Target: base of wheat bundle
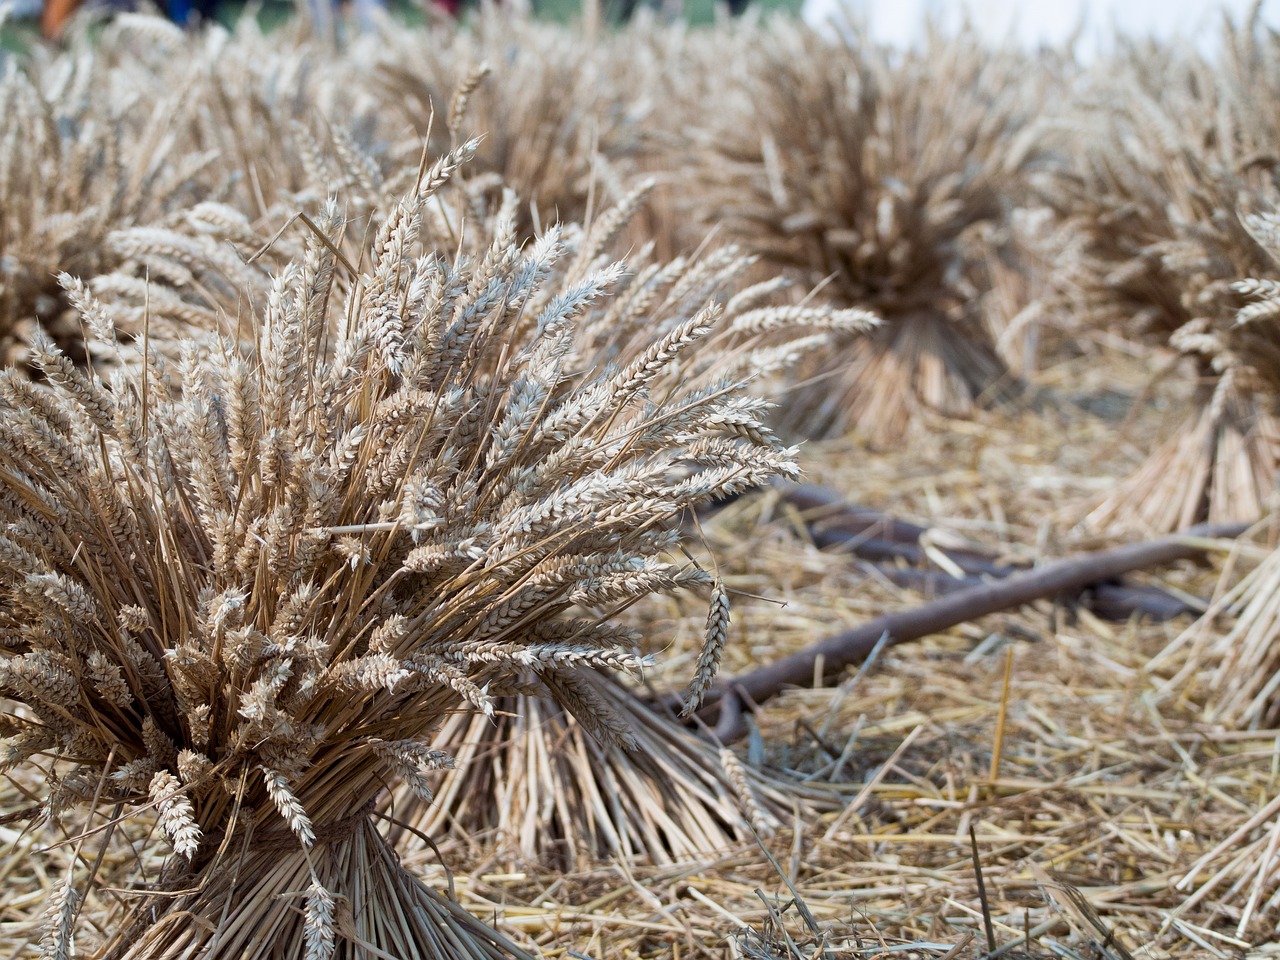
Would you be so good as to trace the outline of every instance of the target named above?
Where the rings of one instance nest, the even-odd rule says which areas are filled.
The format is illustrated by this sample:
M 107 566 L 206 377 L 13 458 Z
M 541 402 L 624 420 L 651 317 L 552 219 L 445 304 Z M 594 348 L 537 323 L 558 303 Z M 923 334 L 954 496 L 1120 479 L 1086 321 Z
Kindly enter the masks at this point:
M 886 317 L 884 325 L 870 336 L 853 339 L 845 349 L 828 352 L 800 371 L 801 386 L 787 392 L 778 420 L 782 429 L 800 436 L 819 438 L 854 432 L 878 446 L 895 444 L 926 409 L 952 417 L 970 417 L 981 402 L 1007 398 L 1012 394 L 1013 380 L 988 339 L 972 323 L 956 321 L 926 311 L 904 316 Z
M 1266 398 L 1240 385 L 1236 370 L 1227 370 L 1212 387 L 1201 391 L 1176 433 L 1155 450 L 1145 462 L 1107 498 L 1090 512 L 1085 522 L 1095 529 L 1150 533 L 1167 533 L 1204 521 L 1215 523 L 1252 522 L 1261 517 L 1269 506 L 1280 460 L 1280 420 L 1267 406 Z
M 242 957 L 258 955 L 264 941 L 295 945 L 288 956 L 346 958 L 393 957 L 397 960 L 431 960 L 447 957 L 475 960 L 533 960 L 533 956 L 463 909 L 453 898 L 432 889 L 402 867 L 398 856 L 366 808 L 330 824 L 316 824 L 316 840 L 305 849 L 288 830 L 241 835 L 209 862 L 171 872 L 132 910 L 133 922 L 123 927 L 101 955 L 107 960 L 149 957 Z
M 554 702 L 527 695 L 499 702 L 493 719 L 460 715 L 447 722 L 437 738 L 457 757 L 456 768 L 443 772 L 431 804 L 402 789 L 389 806 L 389 814 L 420 832 L 544 867 L 577 868 L 616 855 L 629 861 L 662 864 L 694 860 L 759 835 L 767 835 L 799 816 L 806 818 L 838 807 L 848 798 L 833 787 L 826 789 L 765 774 L 682 725 L 677 719 L 642 703 L 632 692 L 605 673 L 592 676 L 589 691 L 626 722 L 627 742 L 597 736 Z

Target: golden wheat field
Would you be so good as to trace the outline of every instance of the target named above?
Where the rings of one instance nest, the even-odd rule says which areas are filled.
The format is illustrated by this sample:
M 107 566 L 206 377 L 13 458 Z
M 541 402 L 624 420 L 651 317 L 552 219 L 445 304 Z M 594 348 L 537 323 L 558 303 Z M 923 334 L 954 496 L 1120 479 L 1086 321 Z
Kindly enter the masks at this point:
M 1222 23 L 1211 50 L 1118 37 L 1105 55 L 989 46 L 976 31 L 930 31 L 915 49 L 878 46 L 856 22 L 824 31 L 759 12 L 698 27 L 641 11 L 626 25 L 605 23 L 596 4 L 567 26 L 486 5 L 467 16 L 313 30 L 306 19 L 182 30 L 152 15 L 80 16 L 56 45 L 34 40 L 0 56 L 0 958 L 134 960 L 694 960 L 1258 958 L 1280 956 L 1280 40 L 1258 22 Z

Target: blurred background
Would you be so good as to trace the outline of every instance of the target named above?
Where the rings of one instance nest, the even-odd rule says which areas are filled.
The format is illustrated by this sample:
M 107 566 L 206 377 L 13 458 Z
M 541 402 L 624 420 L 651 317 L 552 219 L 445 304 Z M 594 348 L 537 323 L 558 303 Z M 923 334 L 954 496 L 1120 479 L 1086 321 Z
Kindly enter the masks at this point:
M 813 25 L 824 26 L 849 17 L 870 27 L 872 35 L 884 42 L 900 46 L 920 43 L 926 22 L 932 22 L 951 33 L 967 20 L 985 40 L 995 45 L 1012 39 L 1025 48 L 1059 44 L 1076 37 L 1076 53 L 1089 58 L 1105 50 L 1118 30 L 1131 38 L 1191 39 L 1207 53 L 1223 14 L 1239 24 L 1257 7 L 1261 22 L 1273 29 L 1280 28 L 1280 0 L 1060 0 L 1050 3 L 1027 3 L 1020 0 L 733 0 L 733 6 L 762 10 L 788 10 Z M 564 22 L 579 16 L 585 6 L 597 3 L 604 16 L 617 22 L 631 12 L 645 5 L 659 9 L 663 15 L 700 23 L 712 22 L 724 0 L 518 0 L 517 6 L 531 5 L 541 18 Z M 413 16 L 423 6 L 466 7 L 469 0 L 390 0 L 391 7 Z M 0 0 L 18 20 L 38 17 L 44 0 Z M 258 5 L 269 22 L 285 17 L 295 0 L 262 0 Z M 245 7 L 245 0 L 228 0 L 217 5 L 217 17 L 228 22 Z M 108 5 L 126 5 L 129 0 L 87 0 Z
M 845 10 L 867 23 L 877 38 L 900 46 L 920 42 L 923 24 L 930 19 L 951 33 L 966 19 L 992 44 L 1012 38 L 1024 46 L 1055 45 L 1077 35 L 1077 52 L 1086 56 L 1097 55 L 1118 30 L 1132 37 L 1149 37 L 1162 39 L 1189 38 L 1202 45 L 1219 36 L 1217 28 L 1224 13 L 1239 23 L 1257 6 L 1263 23 L 1274 29 L 1280 25 L 1280 4 L 1274 0 L 1224 0 L 1220 4 L 1206 0 L 1056 0 L 1046 3 L 1029 3 L 1018 0 L 843 0 Z M 803 0 L 803 15 L 811 24 L 819 25 L 841 15 L 841 0 Z

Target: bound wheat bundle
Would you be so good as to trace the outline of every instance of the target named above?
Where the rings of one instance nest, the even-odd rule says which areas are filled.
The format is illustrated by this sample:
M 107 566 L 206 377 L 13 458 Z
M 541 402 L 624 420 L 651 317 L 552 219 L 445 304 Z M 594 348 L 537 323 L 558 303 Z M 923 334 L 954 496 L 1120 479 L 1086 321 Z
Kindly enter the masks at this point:
M 113 268 L 115 262 L 102 240 L 114 228 L 160 221 L 166 213 L 196 202 L 198 174 L 211 163 L 211 155 L 195 149 L 178 157 L 170 129 L 175 113 L 181 113 L 181 83 L 175 82 L 175 72 L 143 57 L 124 68 L 111 55 L 121 30 L 105 35 L 102 46 L 84 45 L 55 60 L 42 50 L 34 51 L 21 69 L 7 69 L 0 83 L 0 110 L 6 118 L 0 143 L 0 293 L 0 361 L 8 366 L 25 358 L 25 345 L 39 325 L 79 360 L 83 350 L 79 330 L 55 277 L 62 270 L 88 275 Z
M 1243 195 L 1255 196 L 1274 180 L 1274 149 L 1280 138 L 1280 121 L 1259 105 L 1271 101 L 1280 85 L 1280 46 L 1256 21 L 1237 27 L 1224 18 L 1219 50 L 1211 59 L 1189 46 L 1117 39 L 1118 53 L 1094 66 L 1072 105 L 1040 126 L 1043 137 L 1071 162 L 1053 167 L 1041 181 L 1044 198 L 1066 222 L 1055 271 L 1070 311 L 1085 326 L 1121 330 L 1127 337 L 1162 345 L 1170 334 L 1216 306 L 1214 299 L 1232 279 L 1267 265 L 1235 215 Z M 1221 312 L 1229 320 L 1237 303 L 1228 303 Z
M 1169 653 L 1189 640 L 1192 646 L 1180 671 L 1163 685 L 1165 694 L 1178 694 L 1189 684 L 1201 684 L 1209 691 L 1208 718 L 1213 722 L 1249 730 L 1275 729 L 1280 720 L 1280 552 L 1273 547 L 1260 563 L 1234 584 L 1170 649 Z M 1231 324 L 1204 336 L 1214 338 L 1213 358 L 1219 378 L 1216 396 L 1229 387 L 1249 399 L 1258 422 L 1255 430 L 1270 429 L 1264 438 L 1273 457 L 1270 474 L 1257 480 L 1273 485 L 1280 437 L 1275 411 L 1280 397 L 1280 218 L 1275 213 L 1243 216 L 1242 224 L 1269 256 L 1271 268 L 1261 275 L 1237 281 L 1231 287 L 1244 301 Z M 1280 899 L 1280 800 L 1263 793 L 1255 811 L 1227 836 L 1204 853 L 1179 881 L 1177 888 L 1190 894 L 1177 912 L 1185 913 L 1202 903 L 1231 905 L 1236 937 L 1247 937 L 1253 929 L 1271 931 Z
M 1212 123 L 1212 106 L 1192 100 L 1188 89 L 1199 90 L 1194 51 L 1127 43 L 1116 56 L 1097 65 L 1085 79 L 1084 88 L 1060 115 L 1046 118 L 1038 125 L 1044 137 L 1067 161 L 1042 172 L 1037 183 L 1060 222 L 1052 268 L 1066 316 L 1077 323 L 1081 337 L 1089 329 L 1122 331 L 1126 336 L 1160 344 L 1191 317 L 1175 265 L 1164 262 L 1159 245 L 1176 239 L 1179 224 L 1194 224 L 1204 211 L 1193 191 L 1207 178 L 1193 145 Z
M 1073 141 L 1085 144 L 1078 166 L 1046 194 L 1068 215 L 1057 270 L 1067 303 L 1083 327 L 1175 349 L 1196 384 L 1192 410 L 1134 474 L 1088 515 L 1091 525 L 1165 532 L 1205 519 L 1224 522 L 1257 518 L 1264 509 L 1280 458 L 1277 423 L 1268 404 L 1259 405 L 1225 345 L 1240 301 L 1230 282 L 1271 269 L 1269 260 L 1240 217 L 1264 207 L 1275 194 L 1273 154 L 1280 141 L 1280 128 L 1259 114 L 1256 104 L 1273 99 L 1280 86 L 1276 41 L 1228 28 L 1222 55 L 1212 63 L 1190 50 L 1139 47 L 1101 67 L 1077 119 L 1067 124 Z
M 614 676 L 597 673 L 582 677 L 634 735 L 634 744 L 601 737 L 572 711 L 533 690 L 515 695 L 496 709 L 496 720 L 457 715 L 438 737 L 457 755 L 475 759 L 441 773 L 435 803 L 402 787 L 390 803 L 396 819 L 435 837 L 447 832 L 467 845 L 541 865 L 580 866 L 615 854 L 662 864 L 717 850 L 804 813 L 811 815 L 840 801 L 835 791 L 814 789 L 762 773 L 684 727 L 676 717 L 640 699 Z M 731 293 L 735 280 L 754 263 L 730 248 L 639 270 L 621 295 L 637 303 L 662 304 L 714 291 L 724 298 L 725 326 L 732 338 L 720 348 L 731 352 L 735 343 L 752 344 L 755 372 L 781 379 L 804 356 L 829 346 L 832 338 L 870 329 L 875 319 L 859 310 L 768 305 L 779 285 L 768 280 Z M 718 583 L 712 591 L 705 635 L 723 637 L 728 625 L 729 593 Z M 607 213 L 596 230 L 619 234 L 639 201 L 639 196 Z M 720 651 L 709 645 L 698 660 L 697 690 L 708 682 Z
M 559 706 L 525 694 L 499 703 L 494 717 L 459 715 L 445 724 L 436 740 L 457 757 L 483 755 L 485 762 L 440 773 L 439 801 L 431 802 L 402 787 L 388 803 L 396 818 L 434 837 L 446 830 L 470 845 L 480 844 L 541 863 L 590 861 L 615 852 L 661 862 L 721 848 L 794 813 L 796 802 L 809 811 L 835 802 L 831 792 L 806 791 L 722 759 L 719 749 L 686 730 L 676 719 L 643 704 L 615 680 L 602 675 L 589 681 L 634 730 L 645 732 L 643 749 L 631 751 L 612 741 L 599 741 Z M 266 259 L 279 259 L 279 238 L 255 266 L 246 265 L 228 251 L 247 255 L 266 242 L 230 207 L 205 203 L 193 208 L 182 223 L 172 230 L 134 229 L 112 235 L 112 243 L 132 249 L 135 271 L 94 278 L 91 290 L 110 301 L 113 315 L 139 320 L 145 311 L 153 334 L 235 322 L 239 300 L 269 298 L 269 276 L 258 266 Z M 875 321 L 863 311 L 769 306 L 780 284 L 768 281 L 734 291 L 753 260 L 730 248 L 661 265 L 640 254 L 628 261 L 635 274 L 620 283 L 617 295 L 634 311 L 655 310 L 651 319 L 681 314 L 711 294 L 724 300 L 724 325 L 738 343 L 754 345 L 753 373 L 774 382 L 800 357 L 828 345 L 833 335 L 868 329 Z M 425 210 L 423 230 L 448 247 L 460 242 L 473 256 L 485 253 L 477 239 L 516 231 L 519 203 L 508 190 L 500 207 L 484 220 L 486 229 L 457 231 L 440 207 Z M 623 233 L 645 201 L 645 186 L 604 214 L 591 226 L 590 250 Z M 537 776 L 525 776 L 531 757 L 551 758 Z M 589 349 L 613 354 L 619 344 L 593 338 Z M 588 798 L 602 795 L 616 797 L 606 808 L 596 807 Z M 661 392 L 672 388 L 661 379 L 649 388 Z M 147 282 L 142 278 L 176 278 L 179 283 Z M 654 817 L 663 818 L 664 829 L 653 829 Z M 474 206 L 465 189 L 459 203 Z M 631 793 L 615 789 L 624 782 Z
M 141 333 L 141 283 L 148 275 L 188 294 L 214 263 L 236 278 L 230 239 L 242 260 L 256 251 L 244 248 L 247 221 L 280 224 L 297 209 L 315 209 L 331 191 L 343 191 L 350 218 L 368 214 L 375 200 L 403 194 L 411 184 L 420 147 L 380 140 L 369 99 L 332 79 L 347 70 L 335 64 L 332 74 L 312 69 L 319 46 L 292 29 L 265 36 L 252 16 L 240 19 L 232 33 L 218 27 L 192 35 L 156 16 L 120 15 L 94 35 L 73 35 L 70 49 L 58 57 L 38 46 L 0 81 L 0 107 L 6 118 L 0 157 L 0 362 L 7 366 L 25 362 L 28 344 L 39 326 L 78 362 L 84 360 L 80 325 L 56 279 L 60 271 L 90 278 L 114 272 L 133 276 L 134 292 L 116 291 L 139 309 L 113 315 L 122 332 Z M 204 204 L 206 219 L 218 204 L 226 236 L 215 235 L 219 225 L 206 223 L 197 233 L 210 242 L 192 253 L 189 242 L 171 246 L 172 231 L 199 214 L 194 205 Z M 209 318 L 193 312 L 197 302 L 187 295 L 187 308 L 166 312 L 166 321 L 209 329 Z M 398 175 L 382 175 L 392 165 Z
M 706 292 L 707 273 L 689 269 L 659 303 L 599 253 L 612 232 L 606 220 L 589 232 L 555 229 L 521 250 L 509 221 L 476 255 L 417 247 L 418 230 L 435 193 L 476 146 L 469 142 L 420 173 L 419 187 L 385 216 L 360 277 L 346 280 L 336 241 L 342 220 L 330 206 L 302 258 L 277 279 L 259 320 L 242 319 L 252 337 L 190 339 L 115 368 L 109 380 L 77 369 L 46 339 L 34 346 L 47 388 L 0 374 L 0 626 L 6 765 L 42 763 L 48 777 L 39 812 L 50 817 L 84 806 L 87 836 L 109 835 L 115 808 L 153 807 L 175 852 L 161 876 L 143 885 L 98 951 L 103 957 L 163 957 L 494 956 L 519 952 L 511 943 L 404 873 L 371 818 L 376 795 L 397 777 L 426 797 L 426 772 L 450 763 L 434 738 L 439 724 L 460 710 L 492 715 L 498 695 L 534 691 L 560 704 L 602 741 L 633 745 L 638 735 L 597 689 L 594 671 L 634 671 L 644 664 L 635 635 L 609 614 L 651 591 L 708 590 L 720 610 L 725 593 L 705 571 L 670 556 L 682 537 L 674 522 L 689 505 L 795 472 L 793 458 L 758 421 L 767 404 L 744 393 L 747 380 L 781 351 L 724 327 L 715 301 L 684 309 Z M 50 955 L 67 954 L 84 878 L 71 876 L 49 912 Z M 123 353 L 108 312 L 81 283 L 64 281 L 100 349 Z M 725 617 L 713 616 L 690 700 L 706 687 L 724 636 Z
M 349 230 L 372 230 L 376 212 L 412 187 L 423 145 L 445 151 L 463 140 L 471 105 L 493 81 L 484 63 L 457 77 L 442 121 L 433 125 L 430 91 L 415 101 L 413 90 L 393 91 L 366 76 L 351 79 L 346 100 L 310 76 L 305 65 L 318 43 L 306 33 L 284 38 L 279 53 L 251 18 L 238 23 L 235 34 L 208 44 L 218 55 L 209 66 L 210 88 L 200 91 L 207 108 L 190 111 L 189 142 L 216 144 L 223 159 L 221 199 L 207 199 L 152 226 L 122 225 L 105 233 L 101 243 L 115 269 L 92 278 L 93 292 L 112 306 L 113 319 L 124 329 L 141 330 L 144 314 L 152 335 L 169 338 L 188 326 L 210 331 L 239 313 L 237 299 L 255 291 L 265 297 L 271 270 L 301 255 L 299 232 L 288 227 L 314 213 L 328 195 L 341 194 Z M 477 155 L 451 183 L 451 202 L 461 210 L 430 206 L 423 211 L 440 243 L 469 246 L 474 238 L 461 228 L 462 217 L 472 224 L 490 219 L 496 207 L 518 222 L 518 236 L 525 239 L 540 216 L 514 200 L 516 195 L 485 162 L 477 148 Z M 392 104 L 410 104 L 407 115 L 423 123 L 423 140 L 388 140 L 371 117 Z M 363 50 L 374 63 L 392 56 L 391 47 L 405 40 L 387 24 L 376 37 L 388 45 L 365 50 L 371 37 L 331 56 L 361 63 Z M 625 187 L 615 180 L 612 191 L 629 213 L 619 217 L 624 229 L 650 187 Z M 459 68 L 473 44 L 456 37 L 447 66 Z M 588 171 L 592 146 L 583 139 L 577 170 Z M 298 98 L 279 97 L 280 88 L 299 88 Z M 571 206 L 585 213 L 586 177 L 583 173 L 583 198 Z M 544 132 L 558 129 L 555 121 L 542 117 Z M 411 58 L 397 47 L 395 63 Z M 482 146 L 495 138 L 486 133 L 477 139 Z M 526 107 L 537 114 L 536 97 Z M 606 209 L 603 196 L 594 210 Z M 528 138 L 515 138 L 525 150 Z
M 834 43 L 803 27 L 772 21 L 768 29 L 746 34 L 732 75 L 736 91 L 723 93 L 726 106 L 704 121 L 690 200 L 702 222 L 715 223 L 772 265 L 801 270 L 811 284 L 830 277 L 829 293 L 840 302 L 871 308 L 886 321 L 878 336 L 856 341 L 805 371 L 812 384 L 791 393 L 783 419 L 789 427 L 811 435 L 854 428 L 880 441 L 896 440 L 921 404 L 957 416 L 971 412 L 976 397 L 997 391 L 1005 373 L 967 283 L 973 280 L 973 233 L 1003 217 L 1002 196 L 1028 159 L 1018 133 L 1034 109 L 1035 69 L 1029 62 L 987 51 L 971 35 L 931 36 L 924 49 L 893 55 L 853 33 Z
M 251 219 L 233 195 L 225 201 L 205 200 L 169 217 L 160 225 L 118 227 L 106 233 L 101 242 L 115 267 L 90 279 L 92 294 L 109 307 L 115 326 L 137 334 L 144 330 L 160 346 L 192 330 L 209 332 L 224 328 L 231 335 L 244 335 L 240 322 L 246 306 L 267 301 L 274 275 L 304 255 L 304 226 L 313 226 L 326 197 L 336 190 L 343 198 L 343 237 L 352 233 L 358 241 L 345 244 L 352 260 L 361 260 L 358 239 L 378 224 L 377 210 L 389 208 L 418 175 L 417 165 L 385 175 L 373 154 L 330 126 L 323 143 L 306 127 L 282 117 L 270 117 L 266 127 L 290 130 L 302 160 L 296 169 L 286 168 L 287 182 L 277 182 L 275 191 L 269 193 L 260 181 L 254 190 L 264 215 Z M 434 203 L 421 212 L 431 236 L 446 246 L 474 239 L 460 236 L 461 212 Z M 516 209 L 515 197 L 508 190 L 502 201 L 507 212 Z M 341 247 L 342 236 L 330 241 Z
M 302 17 L 266 31 L 253 15 L 243 15 L 229 32 L 212 27 L 189 53 L 201 78 L 180 114 L 189 148 L 212 151 L 218 156 L 216 189 L 203 198 L 227 203 L 255 222 L 264 219 L 279 224 L 300 209 L 312 209 L 333 194 L 342 196 L 347 219 L 360 222 L 411 189 L 423 140 L 407 133 L 392 99 L 366 75 L 376 42 L 406 32 L 415 37 L 420 51 L 436 42 L 422 30 L 383 25 L 384 31 L 357 43 L 335 47 L 315 35 Z M 451 146 L 446 139 L 432 143 L 438 156 Z M 441 106 L 449 103 L 447 88 Z
M 521 236 L 529 236 L 540 226 L 560 221 L 577 222 L 623 198 L 635 173 L 634 162 L 653 103 L 644 76 L 634 75 L 643 59 L 628 27 L 627 37 L 595 42 L 574 29 L 543 22 L 496 5 L 484 5 L 466 25 L 451 31 L 434 29 L 429 39 L 417 31 L 396 29 L 363 41 L 362 83 L 383 106 L 383 112 L 431 142 L 434 149 L 447 149 L 450 136 L 462 133 L 483 137 L 477 156 L 467 173 L 474 191 L 492 197 L 505 188 L 514 190 L 527 202 L 518 222 Z M 437 115 L 451 103 L 447 125 Z

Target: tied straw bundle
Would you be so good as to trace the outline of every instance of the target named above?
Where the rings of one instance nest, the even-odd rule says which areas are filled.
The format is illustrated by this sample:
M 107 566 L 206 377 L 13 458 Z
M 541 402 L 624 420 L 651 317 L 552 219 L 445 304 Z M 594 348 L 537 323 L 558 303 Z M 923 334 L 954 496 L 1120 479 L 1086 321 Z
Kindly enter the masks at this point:
M 1215 694 L 1210 713 L 1214 720 L 1246 728 L 1269 729 L 1280 723 L 1280 595 L 1280 550 L 1272 549 L 1254 569 L 1238 580 L 1192 629 L 1162 655 L 1162 660 L 1189 639 L 1196 640 L 1184 666 L 1165 688 L 1171 691 L 1203 673 Z M 1215 356 L 1224 382 L 1233 383 L 1261 409 L 1274 412 L 1280 392 L 1280 214 L 1268 213 L 1241 216 L 1242 223 L 1270 259 L 1271 269 L 1233 283 L 1232 290 L 1247 302 L 1236 312 L 1233 322 L 1215 330 Z M 1235 618 L 1228 628 L 1215 630 L 1226 611 Z
M 985 51 L 971 31 L 949 39 L 931 32 L 925 49 L 895 56 L 849 25 L 836 41 L 800 26 L 771 21 L 767 28 L 742 30 L 732 93 L 717 92 L 726 105 L 697 132 L 697 151 L 686 164 L 699 188 L 685 199 L 694 218 L 714 225 L 776 269 L 795 272 L 811 283 L 827 282 L 826 293 L 834 302 L 871 309 L 886 322 L 873 337 L 853 338 L 841 349 L 813 355 L 787 398 L 779 420 L 789 430 L 810 438 L 856 431 L 881 446 L 893 445 L 925 408 L 960 417 L 972 414 L 979 396 L 991 400 L 1011 396 L 1009 375 L 980 312 L 980 239 L 993 236 L 1033 156 L 1023 132 L 1039 107 L 1048 76 L 1042 69 L 1011 53 Z
M 426 773 L 451 763 L 432 736 L 458 710 L 492 713 L 498 695 L 535 692 L 557 702 L 602 741 L 632 745 L 635 734 L 583 674 L 641 669 L 636 634 L 609 617 L 639 596 L 691 587 L 725 596 L 708 573 L 672 556 L 682 537 L 675 521 L 688 506 L 795 472 L 793 458 L 758 421 L 768 404 L 745 393 L 747 381 L 796 347 L 761 345 L 747 325 L 727 330 L 696 269 L 656 301 L 602 254 L 619 222 L 604 216 L 588 232 L 553 229 L 522 251 L 509 221 L 475 254 L 439 253 L 420 241 L 424 213 L 475 144 L 468 142 L 420 173 L 417 188 L 389 211 L 358 278 L 342 255 L 342 220 L 330 204 L 301 258 L 277 277 L 260 318 L 240 322 L 253 336 L 192 338 L 145 348 L 140 362 L 116 335 L 109 312 L 77 281 L 63 280 L 99 352 L 117 355 L 109 380 L 75 367 L 46 339 L 32 348 L 48 387 L 0 374 L 0 690 L 8 699 L 2 765 L 41 764 L 46 774 L 43 815 L 87 807 L 84 837 L 111 837 L 102 807 L 153 808 L 175 854 L 96 952 L 105 957 L 493 957 L 521 953 L 513 944 L 402 870 L 371 814 L 378 792 L 397 778 L 426 799 Z M 48 913 L 47 953 L 68 956 L 84 879 L 69 875 Z M 711 630 L 689 700 L 708 685 L 724 630 Z
M 1188 403 L 1137 469 L 1090 510 L 1085 523 L 1096 529 L 1164 534 L 1203 521 L 1226 523 L 1257 520 L 1267 509 L 1280 459 L 1280 421 L 1248 372 L 1249 355 L 1236 352 L 1235 317 L 1246 301 L 1233 281 L 1270 272 L 1275 267 L 1247 219 L 1272 207 L 1277 196 L 1276 151 L 1280 143 L 1280 126 L 1262 104 L 1273 102 L 1280 87 L 1280 44 L 1253 19 L 1240 28 L 1224 23 L 1221 48 L 1212 58 L 1189 47 L 1127 44 L 1092 70 L 1070 110 L 1044 124 L 1047 138 L 1058 128 L 1058 149 L 1072 159 L 1042 179 L 1043 196 L 1061 220 L 1052 269 L 1063 315 L 1078 318 L 1080 343 L 1122 335 L 1128 341 L 1173 349 L 1156 365 L 1152 383 L 1183 381 Z
M 732 751 L 694 733 L 674 718 L 643 702 L 614 677 L 599 673 L 586 677 L 597 696 L 627 721 L 634 747 L 595 737 L 561 706 L 536 696 L 515 697 L 498 705 L 496 724 L 479 715 L 457 715 L 449 719 L 439 739 L 450 744 L 460 762 L 442 773 L 433 804 L 402 787 L 392 799 L 395 818 L 430 836 L 445 836 L 515 862 L 569 870 L 579 869 L 607 858 L 664 865 L 700 858 L 758 835 L 766 836 L 798 816 L 811 816 L 840 807 L 850 798 L 836 787 L 780 777 L 742 762 Z M 727 595 L 719 590 L 708 619 L 727 617 Z

